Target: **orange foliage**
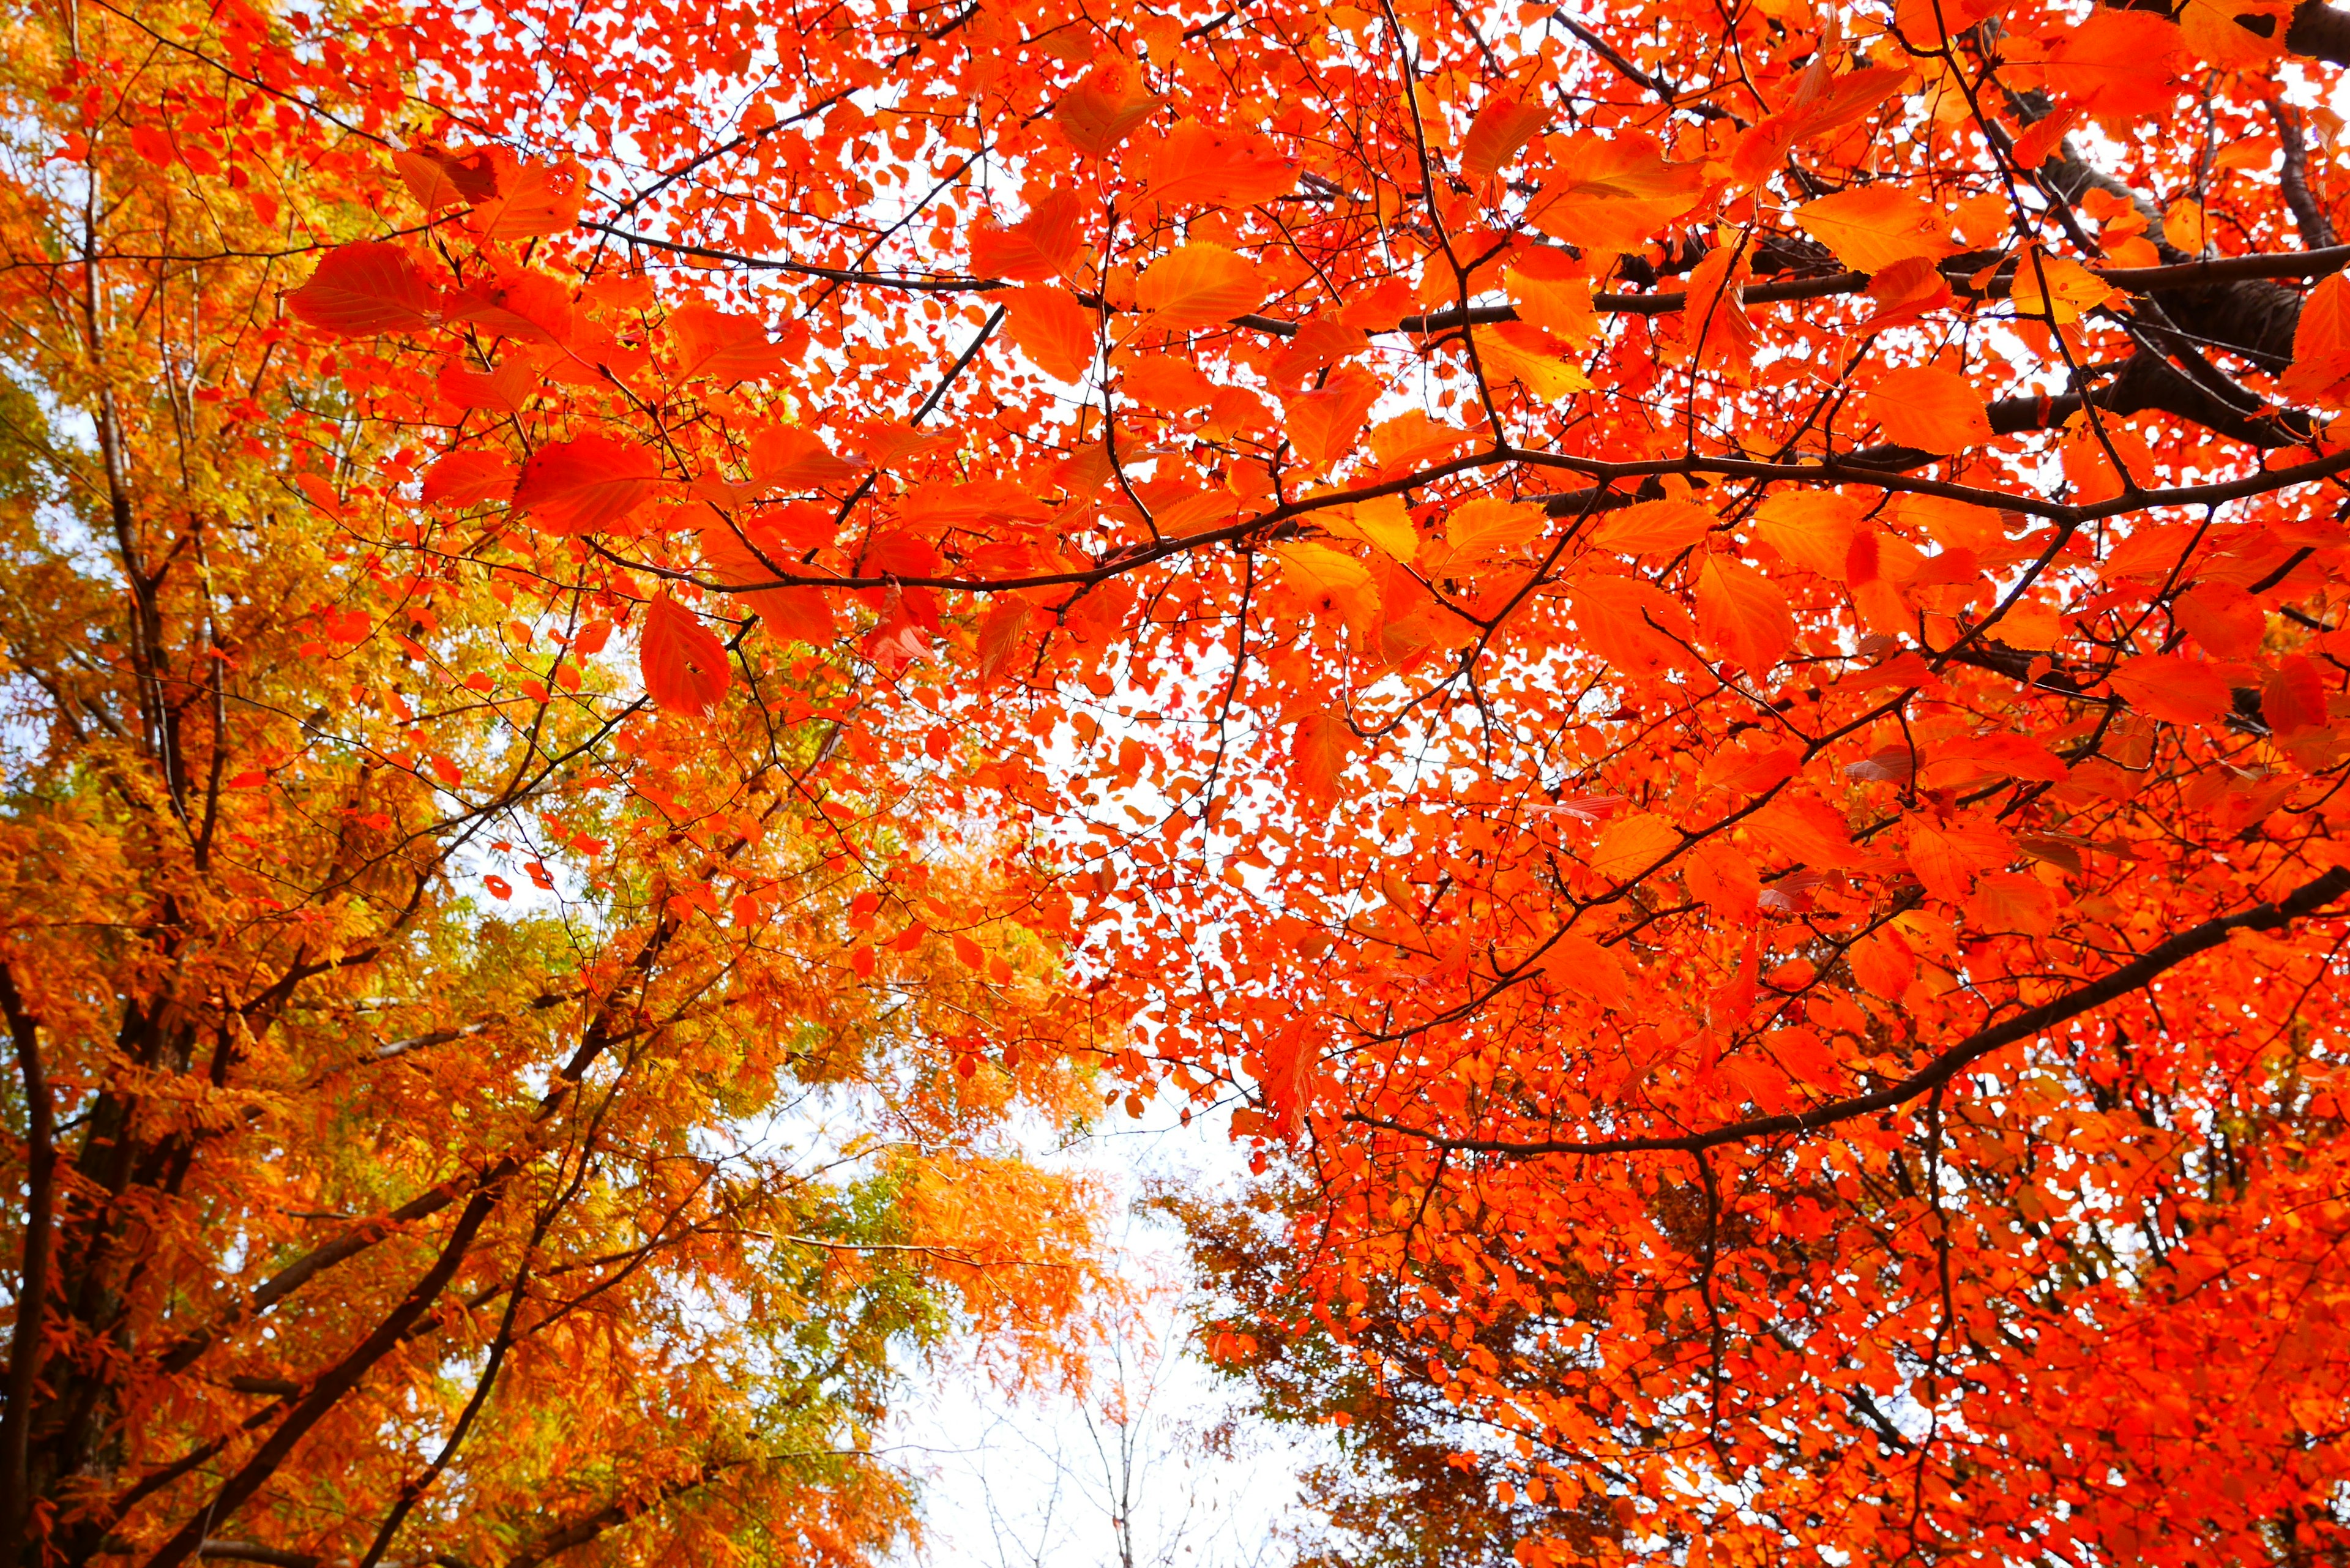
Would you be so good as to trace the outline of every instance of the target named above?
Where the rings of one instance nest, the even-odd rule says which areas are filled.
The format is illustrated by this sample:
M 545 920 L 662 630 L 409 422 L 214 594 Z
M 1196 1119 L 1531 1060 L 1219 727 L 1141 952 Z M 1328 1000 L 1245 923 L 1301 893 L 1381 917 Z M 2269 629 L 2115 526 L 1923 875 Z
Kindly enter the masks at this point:
M 120 286 L 214 265 L 244 292 L 138 340 L 136 366 L 296 471 L 312 558 L 259 556 L 240 611 L 328 658 L 381 661 L 217 720 L 261 633 L 203 630 L 201 597 L 158 607 L 129 556 L 121 634 L 37 666 L 51 755 L 82 757 L 76 875 L 44 876 L 8 917 L 27 1084 L 49 1033 L 94 1042 L 118 1000 L 186 1047 L 87 1046 L 55 1070 L 61 1116 L 111 1094 L 156 1150 L 246 1116 L 343 1127 L 296 1088 L 317 1065 L 224 1022 L 266 973 L 343 964 L 388 900 L 444 897 L 413 837 L 438 789 L 506 802 L 569 769 L 628 804 L 569 1016 L 641 1030 L 640 955 L 710 941 L 673 1008 L 738 994 L 770 1025 L 863 1039 L 879 986 L 937 984 L 917 1043 L 962 1067 L 1031 1005 L 1057 1054 L 1095 1018 L 1126 1096 L 1220 1102 L 1289 1209 L 1288 1290 L 1247 1299 L 1492 1435 L 1459 1454 L 1508 1503 L 1520 1563 L 1850 1557 L 2299 1562 L 2350 1548 L 2341 940 L 2350 712 L 2341 400 L 2350 382 L 2324 99 L 2350 52 L 2350 17 L 2322 5 L 2115 9 L 2064 0 L 1608 6 L 1599 20 L 1434 4 L 1142 5 L 469 7 L 432 0 L 317 37 L 241 1 L 201 16 L 106 14 L 102 47 L 52 36 L 10 67 L 50 161 L 10 195 L 69 244 L 75 171 L 146 161 L 140 202 L 207 214 L 122 239 Z M 46 1471 L 26 1483 L 72 1555 L 126 1528 L 160 1564 L 192 1551 L 213 1481 L 187 1480 L 133 1530 Z M 784 872 L 726 873 L 775 815 L 871 882 L 832 944 Z M 229 798 L 255 846 L 316 842 L 299 897 L 180 867 Z M 148 1227 L 159 1256 L 204 1253 L 169 1182 L 139 1207 L 76 1166 L 54 1212 Z M 294 715 L 371 703 L 335 820 L 300 769 L 334 727 Z M 9 316 L 78 334 L 81 262 L 12 272 Z M 1012 846 L 946 894 L 906 846 L 968 824 Z M 255 1444 L 179 1384 L 107 1371 L 203 1441 Z M 110 351 L 92 338 L 66 395 L 117 452 Z M 114 1319 L 57 1295 L 47 1337 L 95 1366 Z M 532 626 L 593 627 L 614 652 L 526 662 Z M 339 833 L 423 891 L 344 889 Z M 903 1112 L 948 1137 L 976 1108 L 918 1094 Z M 277 1068 L 203 1085 L 195 1043 Z M 233 930 L 193 961 L 174 945 L 191 906 Z M 87 669 L 120 684 L 115 729 L 82 714 Z M 255 400 L 265 362 L 335 401 Z M 212 535 L 129 514 L 140 551 Z

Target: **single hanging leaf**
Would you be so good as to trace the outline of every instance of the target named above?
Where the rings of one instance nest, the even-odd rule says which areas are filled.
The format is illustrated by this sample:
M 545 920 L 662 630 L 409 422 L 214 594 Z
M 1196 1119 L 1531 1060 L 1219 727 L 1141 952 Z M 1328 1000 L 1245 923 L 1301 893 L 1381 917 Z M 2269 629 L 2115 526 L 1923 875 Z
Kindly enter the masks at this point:
M 1196 243 L 1180 247 L 1154 262 L 1137 281 L 1136 298 L 1146 328 L 1180 331 L 1221 325 L 1254 310 L 1263 300 L 1267 290 L 1253 263 L 1228 249 L 1212 244 Z
M 1075 192 L 1055 191 L 1037 201 L 1024 218 L 1007 229 L 986 220 L 972 230 L 971 242 L 972 269 L 978 276 L 1035 284 L 1073 272 L 1084 253 L 1084 225 L 1090 208 Z
M 498 453 L 470 449 L 451 453 L 438 460 L 426 472 L 421 489 L 421 499 L 427 504 L 444 503 L 463 508 L 513 493 L 516 474 L 514 466 Z
M 1353 451 L 1373 405 L 1384 389 L 1378 378 L 1359 367 L 1348 366 L 1330 376 L 1321 389 L 1283 399 L 1285 429 L 1299 460 L 1316 471 Z
M 1720 521 L 1710 512 L 1683 501 L 1664 500 L 1644 503 L 1605 515 L 1588 536 L 1594 546 L 1626 555 L 1674 554 L 1703 540 Z
M 2110 678 L 2112 686 L 2131 706 L 2153 717 L 2173 722 L 2192 725 L 2215 721 L 2232 708 L 2232 691 L 2226 679 L 2210 665 L 2178 655 L 2147 655 L 2126 659 L 2115 669 Z
M 623 519 L 652 494 L 661 480 L 660 459 L 650 449 L 596 433 L 541 448 L 525 462 L 514 494 L 515 505 L 554 531 L 577 534 L 603 529 Z
M 1794 641 L 1795 624 L 1783 591 L 1755 569 L 1721 555 L 1708 555 L 1700 569 L 1696 594 L 1699 628 L 1707 639 L 1723 649 L 1757 680 L 1766 676 Z
M 1066 290 L 1049 286 L 1031 286 L 1013 291 L 1005 302 L 1007 336 L 1039 368 L 1057 380 L 1072 384 L 1084 381 L 1093 369 L 1098 349 L 1098 317 L 1076 300 Z
M 1138 125 L 1166 101 L 1143 88 L 1137 67 L 1122 57 L 1109 56 L 1097 62 L 1077 86 L 1066 94 L 1053 110 L 1053 119 L 1070 145 L 1081 153 L 1105 158 L 1114 152 Z
M 1846 267 L 1870 274 L 1907 258 L 1934 259 L 1952 253 L 1956 247 L 1941 235 L 1947 223 L 1928 202 L 1893 184 L 1877 184 L 1840 192 L 1805 203 L 1794 215 L 1804 229 L 1830 248 Z
M 2028 171 L 2036 170 L 2057 151 L 2063 140 L 2082 118 L 2081 109 L 2076 105 L 2045 115 L 2022 130 L 2014 140 L 2012 157 L 2019 168 Z
M 1355 738 L 1343 715 L 1327 710 L 1316 710 L 1297 720 L 1292 742 L 1293 776 L 1304 795 L 1321 805 L 1336 801 L 1340 792 L 1340 779 L 1351 757 Z
M 1146 162 L 1145 180 L 1150 197 L 1167 205 L 1208 204 L 1230 207 L 1247 207 L 1274 201 L 1292 192 L 1297 182 L 1300 165 L 1263 135 L 1226 130 L 1187 119 L 1176 125 Z
M 783 369 L 784 355 L 781 346 L 769 340 L 764 324 L 751 317 L 725 314 L 697 301 L 671 311 L 664 326 L 675 348 L 680 382 L 706 377 L 724 382 L 755 379 Z
M 2350 379 L 2350 276 L 2337 270 L 2318 281 L 2304 296 L 2294 326 L 2292 362 L 2281 379 L 2281 386 L 2291 396 L 2310 401 L 2327 398 L 2345 379 Z
M 1911 367 L 1887 372 L 1866 394 L 1866 406 L 1891 441 L 1931 452 L 1948 454 L 1993 439 L 1985 405 L 1964 376 L 1929 367 Z
M 1489 100 L 1477 113 L 1463 138 L 1461 149 L 1461 171 L 1477 180 L 1491 177 L 1511 160 L 1524 143 L 1542 130 L 1550 116 L 1539 98 L 1505 94 Z
M 690 716 L 706 715 L 715 708 L 729 686 L 730 670 L 725 645 L 691 611 L 663 594 L 650 603 L 640 643 L 640 665 L 645 691 L 659 707 Z
M 306 324 L 346 337 L 417 330 L 440 324 L 443 296 L 397 245 L 371 241 L 341 246 L 326 254 L 309 281 L 284 296 L 288 309 Z

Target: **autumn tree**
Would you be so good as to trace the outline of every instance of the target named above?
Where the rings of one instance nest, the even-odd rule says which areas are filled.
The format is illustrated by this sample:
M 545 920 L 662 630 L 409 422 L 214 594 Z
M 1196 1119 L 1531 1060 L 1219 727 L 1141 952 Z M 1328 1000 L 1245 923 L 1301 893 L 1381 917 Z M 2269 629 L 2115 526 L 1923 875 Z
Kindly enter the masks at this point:
M 413 488 L 442 445 L 478 434 L 487 397 L 297 327 L 280 305 L 322 244 L 374 234 L 425 60 L 391 9 L 68 5 L 9 7 L 0 50 L 0 621 L 7 709 L 0 806 L 0 1012 L 12 1041 L 5 1114 L 7 1368 L 0 1435 L 0 1534 L 16 1562 L 525 1564 L 602 1561 L 868 1562 L 910 1527 L 909 1485 L 868 1448 L 912 1354 L 959 1334 L 1005 1376 L 1055 1376 L 1098 1294 L 1090 1191 L 1020 1162 L 1005 1120 L 1070 1116 L 1096 1064 L 1088 1007 L 1068 992 L 1051 906 L 1017 831 L 961 804 L 973 753 L 874 696 L 854 660 L 828 647 L 721 634 L 567 535 L 430 510 Z M 527 249 L 571 223 L 559 190 L 509 201 L 477 236 L 484 256 Z M 713 712 L 660 711 L 642 689 L 639 647 L 665 699 L 735 664 L 756 697 Z M 473 190 L 515 166 L 504 158 L 445 172 Z
M 2309 1561 L 2344 1550 L 2342 925 L 2342 408 L 2350 382 L 2333 103 L 2350 16 L 2323 5 L 1637 0 L 1586 17 L 1543 4 L 738 5 L 416 6 L 375 19 L 105 13 L 120 65 L 20 49 L 23 188 L 76 191 L 126 81 L 213 84 L 151 118 L 135 208 L 213 172 L 278 206 L 206 275 L 249 279 L 237 309 L 197 308 L 177 217 L 121 255 L 159 280 L 132 339 L 161 399 L 188 344 L 335 390 L 216 415 L 302 498 L 317 564 L 252 544 L 251 587 L 327 659 L 382 659 L 369 709 L 343 666 L 266 715 L 229 695 L 249 632 L 207 632 L 167 671 L 142 621 L 55 666 L 57 713 L 102 670 L 125 693 L 157 825 L 217 795 L 274 854 L 317 836 L 307 887 L 237 929 L 347 1007 L 400 995 L 370 919 L 482 940 L 439 880 L 364 883 L 334 856 L 416 857 L 428 800 L 451 867 L 516 789 L 580 860 L 546 866 L 550 901 L 596 893 L 577 996 L 521 964 L 457 966 L 515 989 L 433 1001 L 427 1033 L 527 1013 L 613 1072 L 677 1010 L 740 996 L 971 1070 L 887 1085 L 940 1130 L 1079 1031 L 1039 992 L 1056 941 L 1127 1096 L 1226 1097 L 1289 1228 L 1224 1344 L 1237 1362 L 1293 1350 L 1451 1408 L 1496 1543 L 1524 1563 L 1662 1556 Z M 120 921 L 74 892 L 142 840 L 108 816 L 26 883 L 49 903 L 11 940 L 75 941 L 96 976 L 133 929 L 159 1020 L 232 1063 L 215 1091 L 163 1096 L 173 1056 L 128 1043 L 146 1107 L 242 1129 L 237 1075 L 313 1013 L 192 999 L 276 995 L 182 955 L 181 882 Z M 474 1187 L 369 1257 L 478 1223 L 522 1224 L 509 1143 L 469 1119 Z M 331 162 L 331 205 L 278 194 L 296 152 L 233 162 L 219 104 Z M 195 594 L 247 511 L 122 576 Z M 63 311 L 105 271 L 28 238 L 16 275 Z M 101 1036 L 17 965 L 24 1038 Z M 569 1127 L 587 1080 L 516 1072 L 519 1115 Z M 407 619 L 373 639 L 311 581 L 335 570 Z M 348 732 L 372 739 L 365 797 L 305 781 Z M 114 1376 L 111 1329 L 72 1304 L 51 1338 Z M 816 969 L 818 909 L 887 934 Z M 106 810 L 130 787 L 51 741 Z M 942 871 L 914 846 L 999 833 Z M 26 1189 L 44 1192 L 52 1133 L 31 1124 Z M 76 582 L 62 520 L 23 503 Z M 567 794 L 530 757 L 617 787 Z

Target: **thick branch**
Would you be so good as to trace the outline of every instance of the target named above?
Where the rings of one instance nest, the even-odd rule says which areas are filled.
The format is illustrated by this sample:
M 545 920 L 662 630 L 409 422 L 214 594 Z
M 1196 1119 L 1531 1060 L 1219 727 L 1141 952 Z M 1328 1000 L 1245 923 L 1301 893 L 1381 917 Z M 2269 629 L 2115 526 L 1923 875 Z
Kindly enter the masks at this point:
M 7 968 L 0 965 L 0 1006 L 12 1035 L 26 1106 L 26 1207 L 5 1386 L 5 1407 L 0 1411 L 0 1541 L 24 1541 L 30 1518 L 29 1437 L 47 1303 L 53 1225 L 56 1153 L 53 1107 L 39 1050 L 39 1021 L 26 1008 Z

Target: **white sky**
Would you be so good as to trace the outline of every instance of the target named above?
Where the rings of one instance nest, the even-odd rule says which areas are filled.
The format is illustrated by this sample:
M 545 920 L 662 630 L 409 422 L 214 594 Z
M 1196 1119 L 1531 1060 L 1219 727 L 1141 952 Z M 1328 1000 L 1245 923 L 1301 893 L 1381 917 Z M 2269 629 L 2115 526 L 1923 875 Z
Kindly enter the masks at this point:
M 1082 1397 L 1008 1395 L 967 1367 L 943 1366 L 910 1377 L 906 1402 L 875 1443 L 924 1482 L 925 1541 L 897 1554 L 895 1568 L 1278 1568 L 1295 1558 L 1277 1532 L 1303 1522 L 1295 1478 L 1323 1449 L 1315 1436 L 1247 1418 L 1241 1386 L 1211 1372 L 1188 1337 L 1197 1323 L 1186 1300 L 1182 1239 L 1173 1224 L 1134 1208 L 1147 1179 L 1173 1178 L 1207 1190 L 1234 1190 L 1243 1170 L 1216 1116 L 1182 1129 L 1155 1106 L 1147 1122 L 1108 1121 L 1096 1136 L 1063 1151 L 1035 1151 L 1039 1162 L 1096 1171 L 1119 1194 L 1114 1232 L 1122 1271 L 1148 1301 L 1117 1341 L 1097 1349 L 1095 1386 Z

